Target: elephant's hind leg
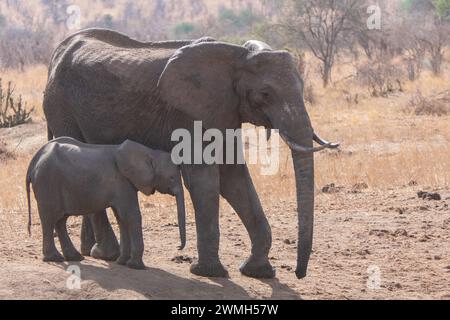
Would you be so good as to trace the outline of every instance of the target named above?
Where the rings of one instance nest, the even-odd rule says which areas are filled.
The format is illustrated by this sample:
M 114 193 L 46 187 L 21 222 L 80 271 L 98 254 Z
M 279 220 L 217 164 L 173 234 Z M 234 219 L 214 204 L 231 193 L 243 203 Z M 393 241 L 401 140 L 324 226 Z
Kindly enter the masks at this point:
M 85 258 L 76 250 L 68 234 L 67 229 L 66 223 L 67 221 L 67 217 L 63 217 L 63 218 L 59 220 L 56 224 L 56 231 L 60 242 L 64 257 L 66 261 L 81 261 Z
M 92 248 L 95 246 L 96 242 L 94 233 L 92 225 L 88 217 L 87 216 L 83 216 L 82 220 L 81 235 L 81 246 L 80 248 L 82 255 L 86 256 L 90 256 Z
M 41 222 L 43 239 L 43 257 L 44 255 L 43 262 L 63 262 L 64 258 L 58 251 L 55 245 L 54 236 L 55 222 L 51 215 L 46 215 L 42 214 L 42 210 L 40 209 Z
M 268 256 L 272 243 L 271 230 L 250 176 L 248 169 L 246 165 L 229 165 L 221 167 L 220 186 L 221 184 L 221 194 L 229 203 L 237 213 L 248 231 L 252 244 L 252 250 L 250 258 L 243 263 L 240 269 L 241 273 L 247 276 L 255 278 L 271 278 L 275 277 L 275 271 L 269 261 Z

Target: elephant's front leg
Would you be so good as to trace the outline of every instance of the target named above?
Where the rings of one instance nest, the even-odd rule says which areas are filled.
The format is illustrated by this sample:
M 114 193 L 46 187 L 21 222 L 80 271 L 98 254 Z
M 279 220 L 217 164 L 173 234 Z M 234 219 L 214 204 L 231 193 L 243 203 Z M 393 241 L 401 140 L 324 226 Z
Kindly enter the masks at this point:
M 271 230 L 250 176 L 247 165 L 225 165 L 220 167 L 220 182 L 221 194 L 229 203 L 237 213 L 244 224 L 249 234 L 252 244 L 252 250 L 250 258 L 243 263 L 240 269 L 243 274 L 250 277 L 259 278 L 274 278 L 275 272 L 269 261 L 268 256 L 272 243 Z
M 219 223 L 219 193 L 220 189 L 219 176 L 219 170 L 218 166 L 184 166 L 182 169 L 186 186 L 190 193 L 194 207 L 197 233 L 198 262 L 191 265 L 191 271 L 193 274 L 205 277 L 228 277 L 228 273 L 221 263 L 218 255 L 220 238 Z

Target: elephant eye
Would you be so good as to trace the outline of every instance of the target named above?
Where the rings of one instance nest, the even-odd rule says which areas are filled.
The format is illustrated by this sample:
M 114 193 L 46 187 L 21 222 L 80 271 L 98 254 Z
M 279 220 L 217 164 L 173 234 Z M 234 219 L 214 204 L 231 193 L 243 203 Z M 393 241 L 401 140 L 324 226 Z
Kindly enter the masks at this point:
M 261 93 L 263 98 L 266 99 L 268 99 L 270 97 L 270 93 L 265 91 Z

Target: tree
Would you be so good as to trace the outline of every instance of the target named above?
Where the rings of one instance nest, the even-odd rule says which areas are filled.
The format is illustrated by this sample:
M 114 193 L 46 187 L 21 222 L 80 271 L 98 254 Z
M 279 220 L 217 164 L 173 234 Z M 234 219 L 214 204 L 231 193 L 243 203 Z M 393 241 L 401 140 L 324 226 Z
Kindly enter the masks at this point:
M 423 46 L 428 54 L 429 54 L 432 70 L 435 75 L 440 75 L 445 49 L 450 39 L 450 0 L 409 0 L 405 2 L 408 13 L 406 20 L 406 24 L 410 26 L 410 30 L 414 30 L 414 34 L 411 34 L 418 46 Z
M 311 51 L 315 57 L 321 61 L 321 73 L 324 87 L 328 86 L 330 82 L 332 69 L 334 65 L 336 56 L 345 39 L 345 35 L 349 33 L 352 21 L 360 18 L 360 14 L 364 0 L 291 0 L 291 5 L 287 8 L 288 12 L 281 20 L 286 21 L 279 24 L 280 27 L 285 30 L 289 37 L 299 45 L 306 45 Z

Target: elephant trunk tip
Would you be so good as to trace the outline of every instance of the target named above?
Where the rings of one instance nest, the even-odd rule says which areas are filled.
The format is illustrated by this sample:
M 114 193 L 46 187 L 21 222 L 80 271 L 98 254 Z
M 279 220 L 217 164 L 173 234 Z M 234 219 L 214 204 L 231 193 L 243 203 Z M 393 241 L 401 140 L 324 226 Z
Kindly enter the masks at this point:
M 179 251 L 181 251 L 185 249 L 186 245 L 186 241 L 185 239 L 181 241 L 181 244 L 178 248 Z
M 307 270 L 304 268 L 297 268 L 295 272 L 297 279 L 305 279 L 307 276 Z

